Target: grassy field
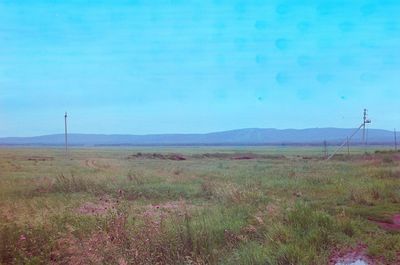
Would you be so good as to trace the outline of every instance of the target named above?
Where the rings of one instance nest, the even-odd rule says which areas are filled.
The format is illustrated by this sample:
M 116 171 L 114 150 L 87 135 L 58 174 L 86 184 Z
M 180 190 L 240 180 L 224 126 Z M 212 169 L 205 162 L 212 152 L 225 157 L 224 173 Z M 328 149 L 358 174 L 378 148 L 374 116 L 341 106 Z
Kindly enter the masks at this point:
M 239 148 L 206 147 L 192 148 L 116 148 L 71 149 L 67 157 L 61 149 L 0 149 L 0 264 L 272 264 L 335 264 L 334 258 L 351 250 L 360 249 L 368 260 L 377 264 L 400 264 L 400 232 L 391 219 L 400 212 L 400 153 L 388 152 L 375 152 L 371 149 L 353 149 L 350 157 L 341 155 L 327 162 L 321 159 L 322 148 L 265 147 Z

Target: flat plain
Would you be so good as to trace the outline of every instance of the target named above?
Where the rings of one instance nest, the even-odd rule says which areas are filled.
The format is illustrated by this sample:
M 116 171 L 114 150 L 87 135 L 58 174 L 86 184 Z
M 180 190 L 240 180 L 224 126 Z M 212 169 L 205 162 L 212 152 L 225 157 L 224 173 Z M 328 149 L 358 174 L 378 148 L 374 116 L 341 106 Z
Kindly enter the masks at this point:
M 358 148 L 353 148 L 350 156 L 341 154 L 328 161 L 323 160 L 321 147 L 188 147 L 172 148 L 71 148 L 67 156 L 62 149 L 52 148 L 0 148 L 0 264 L 274 264 L 339 264 L 347 259 L 362 259 L 370 264 L 400 264 L 400 152 Z

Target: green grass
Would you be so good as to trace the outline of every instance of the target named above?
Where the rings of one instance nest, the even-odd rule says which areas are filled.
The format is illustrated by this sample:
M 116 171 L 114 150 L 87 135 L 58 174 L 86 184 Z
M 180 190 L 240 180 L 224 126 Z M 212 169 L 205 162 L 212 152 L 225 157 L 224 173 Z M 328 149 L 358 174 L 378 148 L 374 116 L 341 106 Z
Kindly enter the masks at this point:
M 321 148 L 307 147 L 225 147 L 145 148 L 72 149 L 67 157 L 61 149 L 0 149 L 0 264 L 239 264 L 327 264 L 332 252 L 362 243 L 368 245 L 367 254 L 388 264 L 399 262 L 400 232 L 382 230 L 369 219 L 389 221 L 392 215 L 400 212 L 400 154 L 386 151 L 374 153 L 374 149 L 354 148 L 350 157 L 338 157 L 328 161 L 323 161 Z M 178 153 L 187 158 L 182 161 L 141 157 L 134 159 L 129 156 L 138 153 Z M 249 153 L 258 154 L 255 159 L 235 161 L 234 157 Z M 101 207 L 112 207 L 112 211 L 101 212 Z M 82 207 L 87 213 L 81 213 Z

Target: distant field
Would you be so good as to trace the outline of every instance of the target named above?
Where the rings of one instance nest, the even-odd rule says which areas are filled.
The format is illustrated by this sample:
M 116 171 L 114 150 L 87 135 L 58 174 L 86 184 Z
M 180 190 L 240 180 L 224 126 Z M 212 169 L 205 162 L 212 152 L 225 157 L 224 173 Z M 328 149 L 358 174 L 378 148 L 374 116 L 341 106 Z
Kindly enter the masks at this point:
M 373 264 L 400 264 L 400 190 L 400 153 L 391 151 L 377 151 L 379 147 L 352 147 L 350 156 L 346 156 L 346 149 L 330 161 L 323 160 L 323 147 L 144 147 L 71 149 L 67 157 L 62 149 L 20 148 L 0 148 L 0 264 L 283 264 L 334 264 L 354 253 Z M 329 147 L 330 153 L 335 147 Z

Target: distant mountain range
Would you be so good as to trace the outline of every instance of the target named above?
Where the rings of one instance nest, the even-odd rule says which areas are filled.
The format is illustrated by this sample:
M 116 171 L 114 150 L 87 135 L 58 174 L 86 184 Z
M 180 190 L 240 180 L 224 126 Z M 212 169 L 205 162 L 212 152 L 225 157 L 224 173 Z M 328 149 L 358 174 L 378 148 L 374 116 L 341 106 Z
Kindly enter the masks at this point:
M 114 134 L 110 135 L 98 134 L 68 134 L 68 141 L 70 146 L 133 146 L 194 145 L 312 145 L 321 144 L 326 141 L 330 144 L 337 144 L 343 141 L 355 131 L 355 129 L 330 128 L 290 129 L 263 129 L 251 128 L 201 134 L 162 134 L 140 135 L 126 135 Z M 54 134 L 34 137 L 12 137 L 0 138 L 0 145 L 7 146 L 55 146 L 64 145 L 64 134 Z M 394 140 L 393 132 L 379 129 L 368 129 L 367 134 L 369 144 L 392 144 Z M 352 144 L 361 144 L 362 130 L 352 138 Z

